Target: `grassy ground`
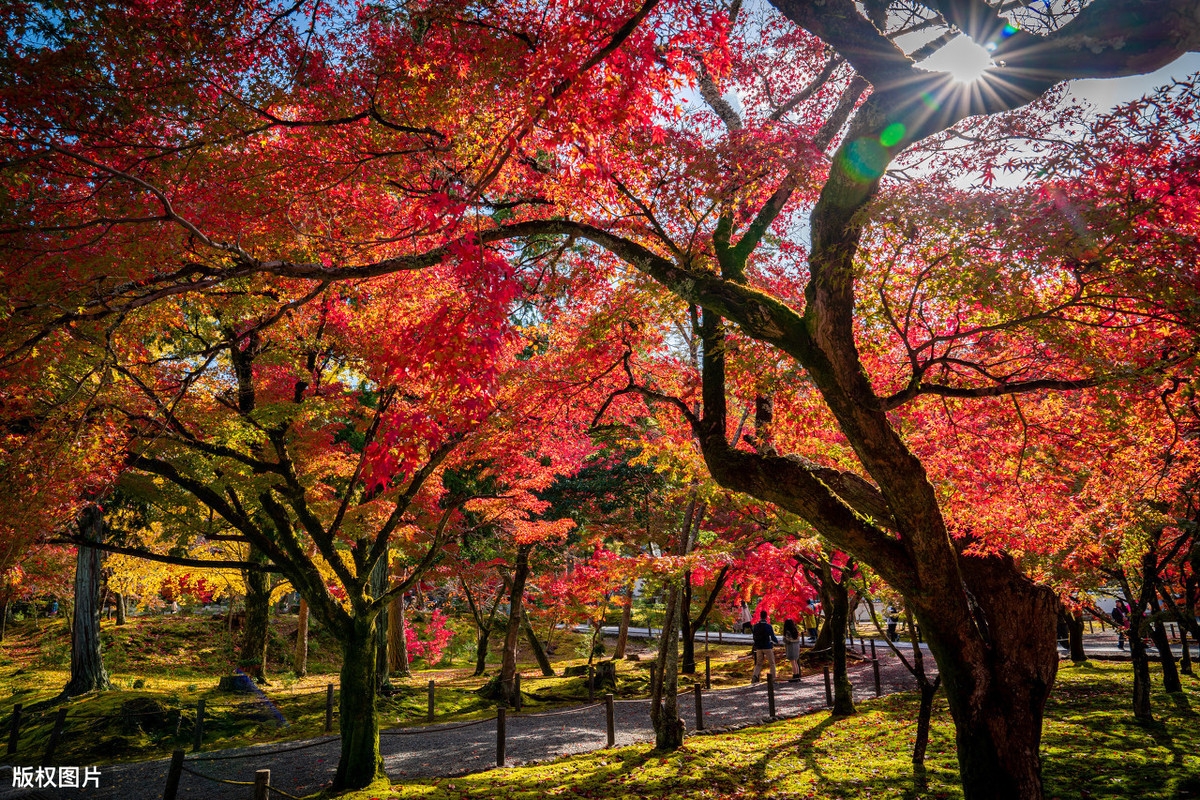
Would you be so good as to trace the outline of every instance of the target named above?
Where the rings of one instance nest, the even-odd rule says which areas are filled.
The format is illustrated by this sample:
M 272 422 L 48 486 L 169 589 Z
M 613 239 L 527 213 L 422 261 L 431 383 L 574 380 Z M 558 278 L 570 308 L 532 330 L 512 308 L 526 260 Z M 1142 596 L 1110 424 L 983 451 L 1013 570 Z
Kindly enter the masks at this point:
M 338 682 L 339 649 L 336 642 L 314 625 L 310 634 L 309 674 L 300 680 L 286 670 L 297 625 L 295 616 L 273 617 L 268 659 L 271 681 L 257 697 L 217 692 L 218 677 L 229 673 L 236 663 L 234 638 L 220 621 L 205 617 L 169 616 L 133 617 L 124 627 L 107 620 L 102 623 L 104 658 L 114 689 L 69 700 L 67 729 L 56 752 L 57 761 L 84 765 L 166 757 L 175 748 L 191 748 L 198 699 L 206 700 L 204 748 L 211 749 L 306 738 L 324 734 L 326 685 Z M 49 740 L 59 693 L 68 680 L 69 637 L 64 619 L 12 623 L 0 648 L 0 722 L 6 735 L 14 704 L 21 703 L 23 720 L 15 763 L 38 764 Z M 394 679 L 396 694 L 380 701 L 381 723 L 388 726 L 426 723 L 428 680 L 435 680 L 435 717 L 438 722 L 493 715 L 495 703 L 475 692 L 497 669 L 495 651 L 489 660 L 488 677 L 472 677 L 474 650 L 471 632 L 463 631 L 437 669 L 417 669 L 410 679 Z M 542 678 L 531 655 L 522 650 L 517 655 L 527 707 L 548 708 L 587 699 L 585 677 Z M 746 646 L 711 647 L 714 686 L 746 683 L 751 667 Z M 645 656 L 640 660 L 619 662 L 617 696 L 641 696 L 647 692 L 650 653 L 645 642 L 631 642 L 629 652 Z M 559 632 L 553 663 L 559 677 L 566 666 L 585 664 L 583 637 Z M 703 673 L 703 649 L 697 649 Z
M 681 751 L 667 755 L 642 746 L 602 751 L 534 766 L 497 770 L 452 779 L 404 781 L 387 788 L 344 795 L 344 800 L 459 800 L 466 798 L 542 800 L 547 796 L 559 798 L 769 798 L 924 799 L 961 798 L 951 727 L 944 701 L 939 700 L 925 771 L 915 775 L 909 757 L 915 729 L 916 701 L 912 695 L 897 695 L 861 704 L 858 716 L 836 720 L 824 712 L 730 734 L 690 737 Z M 1128 710 L 1133 678 L 1127 664 L 1093 663 L 1080 666 L 1064 665 L 1047 714 L 1043 743 L 1044 773 L 1048 798 L 1185 800 L 1200 797 L 1200 720 L 1191 708 L 1200 702 L 1200 681 L 1188 677 L 1184 695 L 1154 695 L 1155 724 L 1135 725 Z

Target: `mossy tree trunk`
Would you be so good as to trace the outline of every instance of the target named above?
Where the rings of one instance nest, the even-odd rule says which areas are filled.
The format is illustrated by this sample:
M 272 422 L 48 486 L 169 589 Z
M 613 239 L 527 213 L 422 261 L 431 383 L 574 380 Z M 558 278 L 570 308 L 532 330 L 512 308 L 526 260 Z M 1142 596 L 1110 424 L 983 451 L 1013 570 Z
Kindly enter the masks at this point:
M 333 791 L 340 791 L 365 788 L 378 778 L 385 777 L 383 759 L 379 750 L 379 732 L 376 705 L 376 616 L 359 612 L 350 622 L 343 643 L 343 662 L 340 674 L 339 712 L 340 716 L 341 752 L 333 786 Z
M 116 617 L 116 625 L 121 626 L 127 624 L 127 613 L 126 598 L 122 592 L 115 593 Z
M 96 690 L 109 689 L 109 679 L 103 664 L 100 637 L 100 618 L 102 551 L 97 548 L 80 545 L 78 549 L 74 587 L 73 621 L 71 640 L 71 677 L 63 692 L 63 696 L 73 696 Z M 81 513 L 78 520 L 80 540 L 99 543 L 103 538 L 104 528 L 103 513 L 98 505 L 88 504 Z
M 298 614 L 298 626 L 293 654 L 293 671 L 297 677 L 304 677 L 307 673 L 309 622 L 309 608 L 307 600 L 301 597 Z
M 651 720 L 655 733 L 655 748 L 661 750 L 672 751 L 682 746 L 684 737 L 684 725 L 679 716 L 677 702 L 679 654 L 678 646 L 681 590 L 678 581 L 673 581 L 667 592 L 666 605 L 653 684 L 651 688 Z
M 379 610 L 374 626 L 376 638 L 375 647 L 376 658 L 375 679 L 375 688 L 376 692 L 390 691 L 391 685 L 389 677 L 390 669 L 389 652 L 388 609 L 386 605 Z M 370 590 L 373 597 L 381 597 L 387 590 L 389 582 L 389 570 L 390 564 L 387 546 L 371 573 Z
M 1177 665 L 1177 661 L 1173 653 L 1168 635 L 1160 617 L 1161 610 L 1156 594 L 1151 594 L 1150 601 L 1150 609 L 1154 616 L 1154 621 L 1150 629 L 1151 637 L 1159 653 L 1162 672 L 1163 690 L 1170 693 L 1182 692 L 1182 685 Z
M 246 588 L 245 603 L 246 613 L 238 664 L 241 669 L 259 683 L 267 683 L 267 647 L 269 628 L 270 602 L 270 579 L 267 572 L 260 570 L 247 570 L 242 573 Z M 266 555 L 256 547 L 251 546 L 248 561 L 260 564 L 269 563 Z

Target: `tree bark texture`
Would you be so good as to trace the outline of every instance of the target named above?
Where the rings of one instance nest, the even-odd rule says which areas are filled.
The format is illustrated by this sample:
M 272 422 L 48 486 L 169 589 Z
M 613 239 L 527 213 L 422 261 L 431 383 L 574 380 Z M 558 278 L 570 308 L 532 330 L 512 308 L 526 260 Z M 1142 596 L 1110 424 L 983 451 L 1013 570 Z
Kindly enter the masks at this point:
M 246 616 L 239 656 L 239 667 L 259 683 L 267 683 L 267 671 L 266 658 L 269 627 L 270 603 L 270 578 L 265 571 L 243 571 L 246 589 L 245 602 Z M 268 559 L 258 548 L 251 546 L 249 560 L 254 563 L 267 563 Z
M 655 731 L 655 748 L 661 750 L 671 751 L 683 746 L 684 725 L 678 713 L 677 694 L 678 687 L 679 623 L 681 608 L 681 590 L 677 582 L 672 582 L 667 592 L 666 605 L 656 664 L 655 679 L 651 688 L 651 721 Z
M 340 674 L 340 690 L 339 699 L 341 752 L 333 786 L 334 792 L 365 788 L 378 778 L 386 777 L 383 760 L 379 750 L 379 733 L 376 706 L 376 642 L 375 617 L 358 614 L 350 623 L 349 635 L 343 640 L 343 663 Z
M 127 624 L 127 611 L 126 598 L 122 592 L 115 593 L 116 615 L 116 625 L 121 626 Z
M 547 654 L 532 625 L 526 609 L 522 607 L 521 613 L 523 630 L 527 642 L 536 659 L 543 677 L 553 677 L 555 672 Z
M 848 577 L 844 571 L 841 580 L 835 580 L 832 573 L 832 567 L 827 559 L 821 562 L 822 579 L 821 588 L 822 601 L 826 611 L 833 670 L 834 701 L 832 711 L 835 716 L 848 716 L 856 713 L 853 698 L 853 687 L 848 677 L 846 653 L 846 639 L 848 631 L 849 605 Z
M 529 561 L 530 545 L 518 546 L 509 596 L 509 616 L 502 656 L 501 672 L 499 677 L 501 697 L 510 705 L 515 705 L 516 697 L 515 677 L 516 673 L 516 650 L 522 627 L 524 589 L 530 568 Z
M 376 658 L 375 679 L 375 688 L 377 692 L 392 689 L 389 677 L 390 667 L 388 647 L 389 642 L 388 629 L 388 609 L 385 605 L 378 613 L 375 623 L 376 640 L 375 645 Z M 370 575 L 370 589 L 372 597 L 381 597 L 387 589 L 389 580 L 389 559 L 386 547 L 383 555 L 376 564 Z
M 103 664 L 100 637 L 100 617 L 102 550 L 81 545 L 78 549 L 74 589 L 73 624 L 71 642 L 71 677 L 63 692 L 63 696 L 73 696 L 96 690 L 109 689 L 109 679 Z M 104 528 L 103 514 L 98 505 L 90 504 L 81 512 L 78 522 L 80 537 L 87 541 L 102 541 Z
M 307 675 L 309 623 L 309 609 L 307 601 L 301 597 L 298 613 L 298 626 L 293 654 L 293 672 L 298 677 L 303 677 Z
M 1159 654 L 1161 664 L 1163 688 L 1168 693 L 1175 693 L 1182 692 L 1182 685 L 1176 661 L 1165 626 L 1160 619 L 1156 619 L 1150 628 L 1151 637 Z M 1151 611 L 1156 615 L 1160 613 L 1161 609 L 1156 596 L 1152 595 L 1150 601 Z

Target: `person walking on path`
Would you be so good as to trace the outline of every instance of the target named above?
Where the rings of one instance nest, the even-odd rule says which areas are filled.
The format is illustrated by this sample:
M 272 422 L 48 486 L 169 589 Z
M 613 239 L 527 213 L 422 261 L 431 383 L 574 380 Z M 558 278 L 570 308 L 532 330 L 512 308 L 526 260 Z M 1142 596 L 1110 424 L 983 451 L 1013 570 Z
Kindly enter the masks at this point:
M 774 647 L 779 641 L 769 621 L 766 610 L 762 610 L 759 615 L 759 622 L 753 626 L 753 647 L 755 658 L 755 666 L 751 683 L 758 683 L 764 662 L 769 664 L 769 670 L 772 680 L 776 675 L 776 669 Z
M 800 631 L 795 621 L 789 618 L 785 622 L 783 628 L 783 639 L 786 651 L 786 656 L 791 665 L 792 671 L 789 681 L 795 682 L 800 680 L 801 676 L 799 664 L 800 650 Z
M 753 626 L 751 612 L 747 603 L 744 599 L 741 604 L 738 620 L 738 630 L 743 634 L 751 631 Z
M 1128 612 L 1123 600 L 1118 600 L 1116 603 L 1112 612 L 1112 618 L 1116 627 L 1118 640 L 1117 645 L 1120 650 L 1124 650 L 1125 630 L 1128 619 Z

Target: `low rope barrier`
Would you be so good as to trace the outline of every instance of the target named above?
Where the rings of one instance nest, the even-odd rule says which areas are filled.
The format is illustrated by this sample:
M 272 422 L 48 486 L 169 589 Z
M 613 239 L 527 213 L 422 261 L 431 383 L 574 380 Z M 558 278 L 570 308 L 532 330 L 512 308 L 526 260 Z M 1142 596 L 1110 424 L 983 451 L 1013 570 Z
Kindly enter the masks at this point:
M 511 718 L 525 719 L 530 718 L 549 717 L 573 713 L 603 706 L 605 703 L 595 703 L 587 705 L 573 707 L 554 711 L 538 712 L 533 712 L 521 714 L 514 714 Z
M 293 752 L 340 741 L 340 736 L 319 739 L 296 746 L 280 748 L 271 750 L 256 750 L 252 752 L 226 755 L 197 756 L 188 759 L 189 762 L 228 760 L 259 757 L 260 756 L 270 756 L 282 753 Z
M 495 721 L 498 717 L 488 717 L 482 719 L 450 726 L 442 726 L 431 728 L 427 726 L 411 729 L 392 729 L 380 731 L 380 735 L 414 735 L 456 730 Z
M 268 784 L 266 787 L 270 792 L 274 792 L 292 800 L 304 800 L 304 799 Z
M 182 771 L 209 781 L 217 783 L 235 786 L 254 786 L 254 781 L 236 781 L 218 778 L 200 773 L 193 770 L 186 766 L 182 766 Z

